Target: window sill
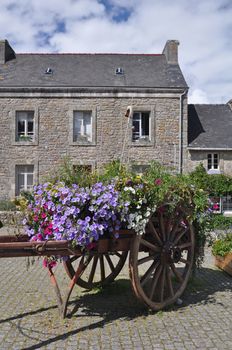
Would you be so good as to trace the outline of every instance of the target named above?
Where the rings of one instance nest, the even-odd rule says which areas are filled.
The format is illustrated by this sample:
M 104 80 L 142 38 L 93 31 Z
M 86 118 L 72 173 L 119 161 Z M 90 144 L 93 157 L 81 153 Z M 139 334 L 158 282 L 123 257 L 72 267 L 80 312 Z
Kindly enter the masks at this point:
M 154 146 L 154 143 L 151 141 L 147 141 L 140 140 L 136 141 L 132 141 L 130 144 L 131 146 L 140 147 L 150 147 Z
M 212 174 L 221 174 L 222 173 L 220 169 L 211 169 L 207 170 L 207 172 L 209 175 Z
M 11 145 L 18 146 L 36 146 L 38 145 L 38 141 L 15 141 L 11 143 L 13 144 Z
M 69 145 L 74 146 L 78 146 L 91 147 L 96 146 L 96 143 L 94 142 L 84 142 L 76 141 L 74 142 L 74 141 L 69 143 L 71 144 Z

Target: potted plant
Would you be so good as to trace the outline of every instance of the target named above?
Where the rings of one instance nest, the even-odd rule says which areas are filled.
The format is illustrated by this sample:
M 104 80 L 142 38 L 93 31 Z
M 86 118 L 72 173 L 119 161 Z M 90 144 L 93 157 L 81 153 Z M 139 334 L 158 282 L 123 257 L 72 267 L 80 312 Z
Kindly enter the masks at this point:
M 227 234 L 226 236 L 222 238 L 215 241 L 212 246 L 212 252 L 215 257 L 215 265 L 232 276 L 232 234 Z

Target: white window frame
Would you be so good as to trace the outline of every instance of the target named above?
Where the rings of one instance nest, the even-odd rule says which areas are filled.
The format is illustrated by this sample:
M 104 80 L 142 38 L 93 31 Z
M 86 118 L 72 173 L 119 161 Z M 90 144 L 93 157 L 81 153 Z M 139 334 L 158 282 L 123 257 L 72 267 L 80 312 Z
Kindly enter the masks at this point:
M 70 109 L 68 113 L 69 115 L 69 144 L 73 146 L 95 146 L 96 144 L 96 123 L 97 107 L 95 106 L 90 106 L 76 105 L 71 109 Z M 74 135 L 75 129 L 74 131 L 75 113 L 79 112 L 86 113 L 91 113 L 91 131 L 92 135 L 91 140 L 87 140 L 79 138 L 80 139 L 77 138 L 75 142 L 74 139 Z
M 34 111 L 16 111 L 16 141 L 19 142 L 24 141 L 28 142 L 34 141 L 35 129 L 35 120 Z M 19 131 L 19 120 L 21 120 L 23 122 L 24 126 L 24 131 L 22 132 Z M 33 130 L 32 132 L 28 131 L 28 125 L 29 121 L 32 121 L 33 123 Z M 20 140 L 21 136 L 23 138 Z
M 221 169 L 219 167 L 219 153 L 212 152 L 214 153 L 208 153 L 207 156 L 207 170 L 209 171 L 213 170 L 217 170 Z M 211 158 L 211 165 L 209 168 L 209 155 Z M 217 158 L 217 165 L 215 168 L 215 158 Z
M 33 164 L 19 164 L 21 165 L 16 165 L 15 173 L 16 177 L 16 183 L 15 190 L 16 196 L 20 194 L 20 192 L 25 191 L 31 191 L 33 188 L 35 178 L 34 173 L 35 173 L 35 169 Z M 19 176 L 22 175 L 23 175 L 23 187 L 20 187 L 19 182 Z M 28 177 L 31 176 L 32 174 L 32 184 L 30 185 L 28 185 Z
M 11 144 L 18 147 L 24 146 L 28 146 L 29 147 L 38 145 L 38 141 L 39 121 L 39 111 L 38 107 L 30 108 L 31 106 L 29 108 L 25 108 L 25 104 L 17 106 L 17 109 L 11 110 L 9 113 L 10 118 L 11 140 Z M 26 113 L 33 113 L 33 136 L 30 140 L 25 137 L 25 139 L 19 140 L 17 135 L 18 131 L 17 118 L 17 114 L 21 112 Z
M 139 110 L 141 111 L 135 111 L 133 112 L 132 121 L 132 142 L 150 142 L 151 140 L 151 115 L 150 111 L 144 110 L 145 111 Z M 148 135 L 143 135 L 142 124 L 142 122 L 143 114 L 147 114 L 149 115 L 145 117 L 148 117 L 148 125 L 149 131 Z M 135 118 L 135 115 L 138 115 L 138 120 L 136 120 L 139 124 L 139 134 L 137 139 L 134 138 L 134 133 L 133 126 Z
M 73 142 L 90 143 L 92 143 L 93 137 L 93 122 L 92 111 L 83 110 L 83 111 L 78 110 L 73 112 Z M 75 134 L 75 122 L 77 122 L 76 119 L 79 119 L 80 123 L 81 121 L 80 130 L 80 134 Z M 90 130 L 91 128 L 89 135 L 87 132 L 87 125 L 89 125 L 85 123 L 85 119 L 89 118 L 90 116 Z

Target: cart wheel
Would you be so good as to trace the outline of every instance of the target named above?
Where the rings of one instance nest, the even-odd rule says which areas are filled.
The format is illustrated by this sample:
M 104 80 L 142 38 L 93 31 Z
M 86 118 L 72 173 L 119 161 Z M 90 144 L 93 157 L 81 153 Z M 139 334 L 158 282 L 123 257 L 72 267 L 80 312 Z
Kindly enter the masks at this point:
M 84 258 L 87 259 L 87 267 L 81 277 L 77 281 L 76 283 L 83 288 L 90 290 L 91 289 L 98 286 L 103 286 L 112 282 L 120 272 L 123 267 L 127 257 L 128 253 L 127 251 L 125 252 L 116 252 L 111 254 L 107 253 L 97 253 L 85 257 L 83 256 L 73 256 L 68 258 L 64 263 L 64 267 L 69 277 L 72 279 L 80 263 Z
M 137 297 L 155 311 L 163 308 L 175 302 L 181 295 L 185 289 L 190 276 L 194 258 L 194 234 L 192 226 L 187 220 L 184 211 L 180 209 L 170 210 L 169 206 L 163 206 L 154 213 L 147 224 L 145 234 L 141 236 L 136 236 L 132 244 L 130 255 L 130 275 L 134 291 Z

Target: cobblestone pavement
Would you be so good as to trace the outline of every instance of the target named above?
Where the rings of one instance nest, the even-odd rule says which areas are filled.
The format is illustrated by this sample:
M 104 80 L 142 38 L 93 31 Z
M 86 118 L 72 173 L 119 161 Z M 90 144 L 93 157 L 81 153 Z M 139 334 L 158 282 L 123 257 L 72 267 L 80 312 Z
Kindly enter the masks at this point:
M 0 350 L 19 349 L 29 350 L 38 349 L 65 349 L 72 350 L 99 349 L 110 350 L 123 349 L 127 350 L 134 349 L 175 349 L 179 350 L 184 349 L 232 349 L 232 278 L 214 267 L 212 262 L 212 258 L 209 253 L 202 269 L 198 271 L 195 280 L 191 281 L 188 288 L 183 296 L 183 304 L 180 306 L 174 305 L 167 310 L 156 313 L 150 312 L 136 300 L 131 290 L 128 274 L 128 263 L 114 283 L 105 289 L 86 292 L 75 286 L 70 306 L 79 305 L 79 309 L 74 312 L 72 318 L 61 320 L 58 314 L 54 297 L 46 270 L 41 267 L 42 261 L 36 259 L 35 263 L 27 270 L 27 258 L 16 258 L 0 259 L 1 278 L 0 283 Z M 56 271 L 63 290 L 67 284 L 68 279 L 61 264 Z

